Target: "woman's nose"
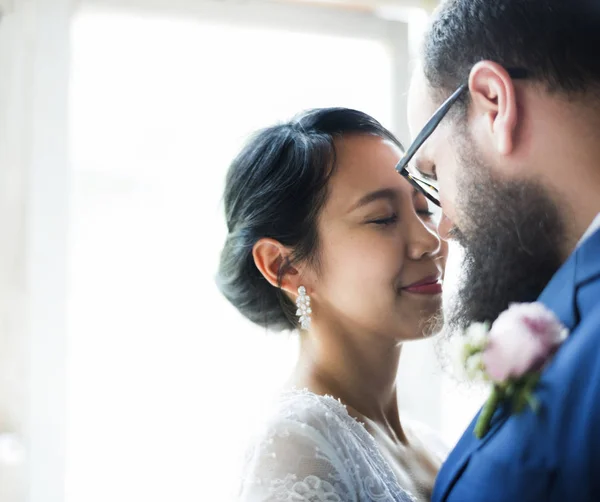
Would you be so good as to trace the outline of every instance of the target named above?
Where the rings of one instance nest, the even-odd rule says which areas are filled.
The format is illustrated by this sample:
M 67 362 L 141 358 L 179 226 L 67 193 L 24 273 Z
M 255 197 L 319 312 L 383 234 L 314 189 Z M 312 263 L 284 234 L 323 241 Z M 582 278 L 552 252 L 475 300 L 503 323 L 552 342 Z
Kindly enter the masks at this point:
M 442 242 L 432 224 L 426 224 L 421 218 L 417 217 L 411 222 L 410 235 L 409 256 L 414 260 L 419 260 L 426 256 L 435 256 L 439 254 L 442 246 Z

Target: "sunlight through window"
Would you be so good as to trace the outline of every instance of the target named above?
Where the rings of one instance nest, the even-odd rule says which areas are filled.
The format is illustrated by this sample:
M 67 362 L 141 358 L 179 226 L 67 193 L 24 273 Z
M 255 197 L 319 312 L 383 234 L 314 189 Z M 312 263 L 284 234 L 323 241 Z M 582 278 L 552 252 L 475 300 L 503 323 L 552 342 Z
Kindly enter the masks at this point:
M 74 174 L 71 220 L 69 318 L 68 501 L 96 502 L 222 501 L 230 499 L 236 488 L 235 474 L 245 436 L 260 416 L 262 406 L 293 365 L 296 348 L 292 337 L 268 335 L 241 318 L 219 294 L 214 283 L 218 255 L 226 234 L 220 201 L 226 167 L 250 132 L 308 108 L 339 105 L 361 109 L 390 126 L 392 59 L 386 44 L 374 40 L 245 27 L 182 19 L 83 11 L 75 20 L 72 34 L 71 143 Z

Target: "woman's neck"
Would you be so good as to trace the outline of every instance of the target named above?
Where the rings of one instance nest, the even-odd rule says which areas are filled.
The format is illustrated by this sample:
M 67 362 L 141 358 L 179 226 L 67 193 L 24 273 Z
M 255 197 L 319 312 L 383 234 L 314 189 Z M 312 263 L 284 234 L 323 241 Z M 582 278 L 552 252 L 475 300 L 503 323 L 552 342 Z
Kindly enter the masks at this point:
M 390 340 L 368 336 L 351 336 L 347 333 L 314 332 L 302 334 L 300 355 L 294 378 L 294 385 L 307 387 L 314 392 L 332 395 L 364 417 L 394 430 L 397 436 L 403 436 L 399 418 L 396 390 L 396 380 L 401 349 L 401 345 L 394 340 Z

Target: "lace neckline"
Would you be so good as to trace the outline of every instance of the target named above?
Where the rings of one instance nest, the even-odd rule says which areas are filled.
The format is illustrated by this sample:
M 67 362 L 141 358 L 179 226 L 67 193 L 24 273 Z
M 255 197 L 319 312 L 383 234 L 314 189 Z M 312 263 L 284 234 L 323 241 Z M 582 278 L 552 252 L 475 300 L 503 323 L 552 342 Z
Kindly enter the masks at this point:
M 282 398 L 291 398 L 301 396 L 307 396 L 324 404 L 337 414 L 337 415 L 356 437 L 373 458 L 381 470 L 380 474 L 386 479 L 388 483 L 392 483 L 396 486 L 398 491 L 408 497 L 412 502 L 418 502 L 413 494 L 401 486 L 396 475 L 393 471 L 390 465 L 381 452 L 380 448 L 372 434 L 367 431 L 365 423 L 352 416 L 348 413 L 347 406 L 339 399 L 327 394 L 323 395 L 312 392 L 306 388 L 300 389 L 293 387 L 280 393 Z
M 366 424 L 360 421 L 348 413 L 347 406 L 340 399 L 328 394 L 318 394 L 309 390 L 308 388 L 299 389 L 293 386 L 292 388 L 285 390 L 281 393 L 281 397 L 305 396 L 309 396 L 318 400 L 321 402 L 328 403 L 331 407 L 340 412 L 340 415 L 360 426 L 368 433 L 366 430 Z

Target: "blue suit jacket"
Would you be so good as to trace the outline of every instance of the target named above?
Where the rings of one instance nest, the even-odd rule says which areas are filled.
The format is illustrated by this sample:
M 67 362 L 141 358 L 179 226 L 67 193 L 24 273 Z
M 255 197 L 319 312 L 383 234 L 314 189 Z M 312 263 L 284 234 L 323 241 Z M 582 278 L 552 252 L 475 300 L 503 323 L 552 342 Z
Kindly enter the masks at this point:
M 480 440 L 475 439 L 473 432 L 476 417 L 442 467 L 434 489 L 432 501 L 472 502 L 518 501 L 523 502 L 558 501 L 572 502 L 587 501 L 600 501 L 600 230 L 578 248 L 556 274 L 540 297 L 540 301 L 555 312 L 571 333 L 543 374 L 536 391 L 541 407 L 537 414 L 529 409 L 518 415 L 512 415 L 501 409 L 494 415 L 490 432 Z

